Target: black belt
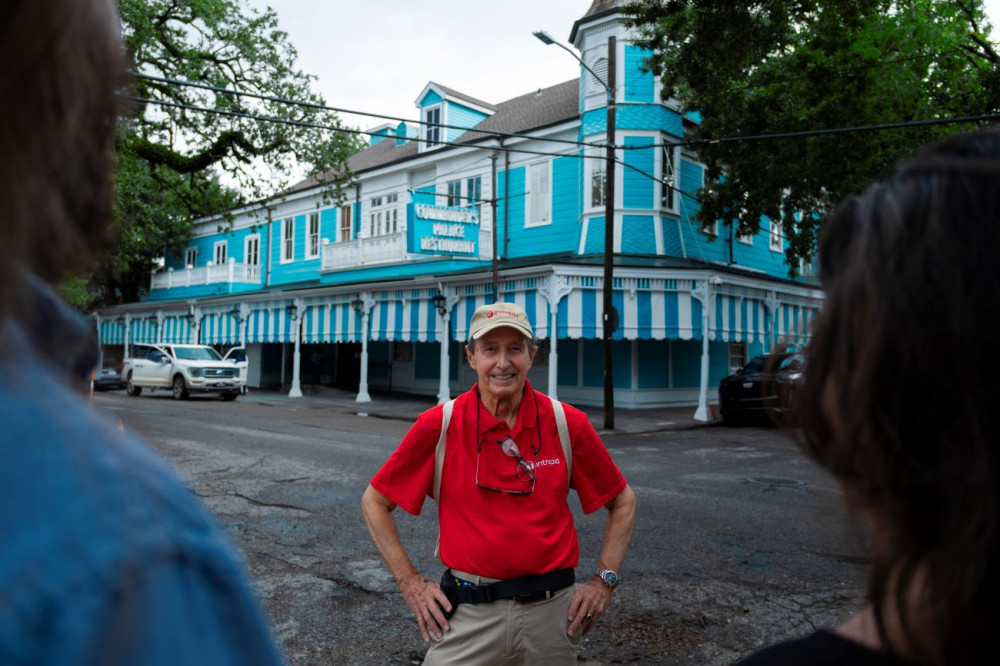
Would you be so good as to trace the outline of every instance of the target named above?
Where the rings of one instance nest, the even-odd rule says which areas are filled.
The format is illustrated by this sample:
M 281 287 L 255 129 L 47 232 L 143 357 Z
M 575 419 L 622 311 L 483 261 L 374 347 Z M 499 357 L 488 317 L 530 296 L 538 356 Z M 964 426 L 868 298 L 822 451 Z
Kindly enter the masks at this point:
M 575 583 L 575 575 L 572 567 L 543 574 L 525 576 L 477 586 L 460 586 L 455 582 L 455 578 L 450 569 L 445 571 L 440 585 L 454 607 L 461 603 L 477 604 L 488 603 L 499 600 L 512 600 L 518 603 L 530 603 L 551 598 L 553 594 Z

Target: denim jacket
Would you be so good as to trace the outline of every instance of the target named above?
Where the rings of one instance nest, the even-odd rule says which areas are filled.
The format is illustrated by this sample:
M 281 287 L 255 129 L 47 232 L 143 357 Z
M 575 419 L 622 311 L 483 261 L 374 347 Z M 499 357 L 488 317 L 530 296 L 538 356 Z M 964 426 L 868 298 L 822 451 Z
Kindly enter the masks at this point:
M 61 666 L 131 664 L 146 666 L 280 664 L 282 659 L 232 543 L 169 466 L 141 440 L 121 432 L 108 416 L 89 406 L 82 388 L 98 352 L 89 321 L 67 307 L 41 282 L 30 279 L 27 293 L 22 292 L 15 316 L 0 324 L 0 644 L 0 665 L 57 664 Z

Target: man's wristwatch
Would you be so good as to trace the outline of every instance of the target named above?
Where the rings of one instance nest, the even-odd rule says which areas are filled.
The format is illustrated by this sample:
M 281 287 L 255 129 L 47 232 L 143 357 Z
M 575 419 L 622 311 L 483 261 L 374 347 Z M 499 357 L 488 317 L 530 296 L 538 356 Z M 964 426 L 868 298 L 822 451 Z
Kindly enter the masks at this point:
M 595 575 L 610 589 L 614 590 L 619 584 L 620 580 L 618 574 L 613 571 L 605 569 L 599 569 Z

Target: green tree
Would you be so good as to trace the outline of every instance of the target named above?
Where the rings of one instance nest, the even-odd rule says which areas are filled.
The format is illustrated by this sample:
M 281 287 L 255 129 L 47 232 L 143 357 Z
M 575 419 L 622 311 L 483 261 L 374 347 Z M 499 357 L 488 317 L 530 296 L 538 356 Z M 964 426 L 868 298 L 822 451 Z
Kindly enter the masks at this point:
M 120 241 L 104 258 L 92 282 L 102 286 L 101 300 L 134 300 L 142 293 L 155 259 L 170 250 L 181 251 L 190 237 L 192 219 L 248 202 L 277 196 L 302 176 L 313 176 L 330 199 L 340 199 L 340 186 L 350 179 L 345 160 L 362 145 L 355 135 L 336 130 L 344 129 L 336 114 L 317 108 L 325 102 L 311 87 L 315 77 L 296 69 L 296 53 L 271 8 L 261 11 L 245 6 L 241 0 L 119 0 L 123 39 L 135 70 L 140 75 L 132 85 L 137 101 L 122 122 L 119 140 L 115 225 Z M 276 100 L 222 93 L 212 87 L 301 102 L 295 106 Z M 196 82 L 212 88 L 184 86 L 172 81 Z M 263 116 L 279 119 L 285 123 L 261 121 Z
M 989 114 L 1000 110 L 1000 59 L 988 36 L 990 30 L 980 0 L 768 0 L 708 3 L 698 0 L 644 0 L 625 6 L 629 24 L 641 32 L 639 44 L 652 52 L 647 66 L 662 79 L 664 99 L 675 98 L 685 112 L 698 112 L 700 120 L 685 139 L 706 142 L 693 145 L 707 168 L 706 185 L 700 192 L 699 222 L 705 227 L 718 220 L 739 226 L 735 233 L 755 233 L 762 218 L 781 219 L 783 232 L 790 244 L 785 257 L 793 275 L 800 260 L 812 257 L 823 214 L 846 196 L 860 191 L 872 180 L 885 177 L 898 160 L 937 136 L 971 127 L 952 124 L 893 130 L 865 131 L 760 140 L 712 142 L 713 139 L 868 126 Z

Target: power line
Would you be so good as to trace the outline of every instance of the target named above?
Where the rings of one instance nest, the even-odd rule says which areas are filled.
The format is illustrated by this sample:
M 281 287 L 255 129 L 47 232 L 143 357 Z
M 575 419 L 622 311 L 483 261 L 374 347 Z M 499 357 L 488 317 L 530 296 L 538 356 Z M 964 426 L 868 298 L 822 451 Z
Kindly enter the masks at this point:
M 993 113 L 970 116 L 923 120 L 860 126 L 846 127 L 755 135 L 702 139 L 686 141 L 667 142 L 641 147 L 688 147 L 702 145 L 712 145 L 716 144 L 806 137 L 850 133 L 868 131 L 878 131 L 950 124 L 973 123 L 996 120 L 1000 120 L 1000 113 Z
M 132 73 L 137 78 L 166 83 L 179 86 L 197 88 L 220 93 L 251 98 L 310 109 L 397 121 L 436 128 L 453 129 L 480 133 L 502 138 L 518 138 L 539 140 L 580 146 L 603 147 L 603 145 L 556 138 L 543 138 L 515 132 L 506 132 L 422 121 L 387 115 L 346 109 L 263 94 L 229 89 L 202 83 L 138 73 Z
M 259 121 L 327 131 L 374 137 L 391 141 L 392 136 L 370 131 L 352 129 L 334 125 L 288 119 L 245 112 L 217 109 L 170 101 L 149 99 L 135 96 L 122 96 L 122 99 L 144 104 L 168 107 Z M 474 143 L 461 143 L 443 140 L 433 140 L 408 136 L 405 140 L 437 146 L 438 145 L 495 152 L 516 153 L 549 157 L 570 157 L 582 159 L 603 159 L 605 158 L 574 151 L 562 153 L 547 151 L 540 151 L 496 145 L 481 145 Z M 545 138 L 525 136 L 529 138 L 547 142 Z M 583 147 L 582 143 L 577 147 Z

